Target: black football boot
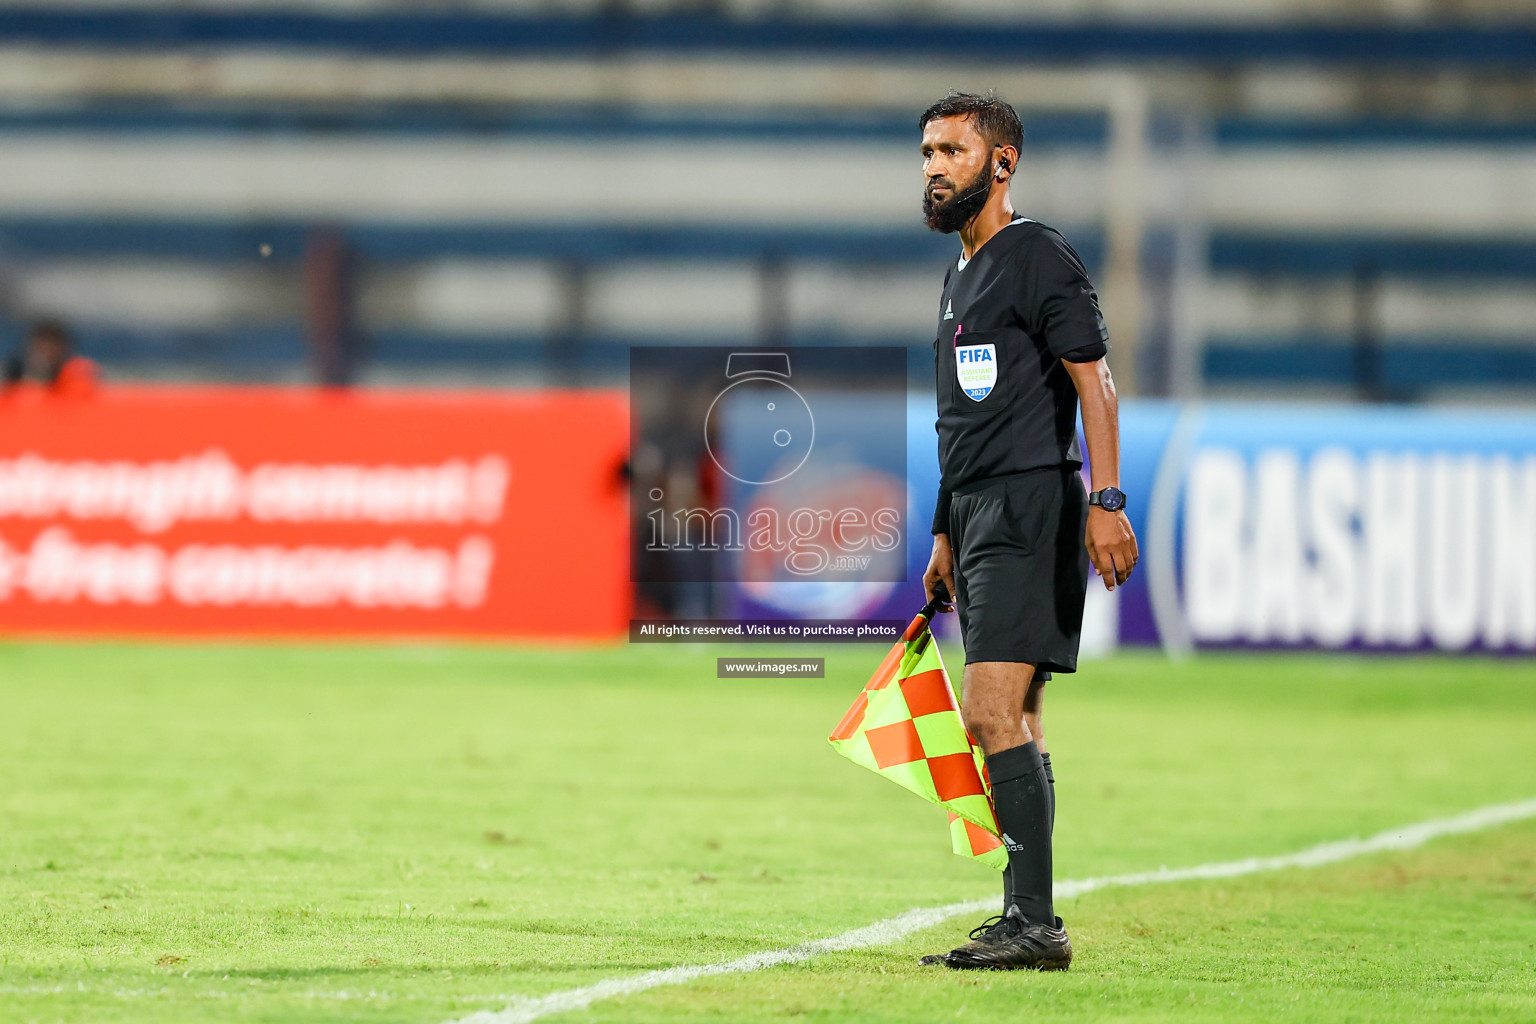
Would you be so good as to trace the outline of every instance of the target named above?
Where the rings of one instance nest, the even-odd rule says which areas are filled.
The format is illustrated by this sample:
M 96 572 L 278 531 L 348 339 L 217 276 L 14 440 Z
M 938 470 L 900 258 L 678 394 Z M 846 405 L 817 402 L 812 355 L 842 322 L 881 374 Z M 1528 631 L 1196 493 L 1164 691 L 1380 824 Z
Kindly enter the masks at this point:
M 1018 907 L 1014 904 L 1002 918 L 987 921 L 971 933 L 973 941 L 954 950 L 942 959 L 945 965 L 955 969 L 1029 969 L 1045 971 L 1067 970 L 1072 960 L 1072 946 L 1060 918 L 1056 918 L 1053 926 L 1027 923 Z

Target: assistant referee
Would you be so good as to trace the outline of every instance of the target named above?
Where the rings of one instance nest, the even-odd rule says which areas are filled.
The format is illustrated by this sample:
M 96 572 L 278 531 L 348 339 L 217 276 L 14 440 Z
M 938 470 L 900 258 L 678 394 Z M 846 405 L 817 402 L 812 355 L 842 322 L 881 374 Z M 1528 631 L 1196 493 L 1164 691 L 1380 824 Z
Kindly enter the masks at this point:
M 999 968 L 1067 969 L 1073 956 L 1070 940 L 1052 905 L 1052 832 L 1055 784 L 1041 726 L 1043 684 L 1053 672 L 1075 672 L 1090 563 L 1110 591 L 1127 580 L 1139 557 L 1119 483 L 1118 411 L 1115 389 L 1107 364 L 1107 333 L 1093 287 L 1077 254 L 1059 232 L 1014 212 L 1008 191 L 1024 138 L 1015 109 L 993 96 L 953 93 L 927 109 L 920 118 L 925 188 L 923 207 L 930 229 L 959 233 L 962 253 L 945 275 L 935 346 L 941 486 L 933 526 L 933 552 L 923 582 L 931 600 L 941 580 L 958 607 L 966 656 L 961 707 L 964 722 L 984 751 L 996 814 L 1009 857 L 1002 913 L 971 932 L 971 942 L 944 955 L 924 958 L 956 969 Z M 1093 492 L 1085 494 L 1076 426 L 1080 400 Z

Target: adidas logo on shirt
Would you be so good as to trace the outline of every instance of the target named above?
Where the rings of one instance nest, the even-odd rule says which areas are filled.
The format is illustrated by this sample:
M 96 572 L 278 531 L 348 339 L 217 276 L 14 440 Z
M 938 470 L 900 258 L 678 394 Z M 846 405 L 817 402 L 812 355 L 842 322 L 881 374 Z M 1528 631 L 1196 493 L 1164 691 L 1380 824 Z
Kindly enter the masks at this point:
M 952 300 L 946 303 L 946 308 L 942 318 L 944 320 L 953 319 L 954 316 L 952 308 Z

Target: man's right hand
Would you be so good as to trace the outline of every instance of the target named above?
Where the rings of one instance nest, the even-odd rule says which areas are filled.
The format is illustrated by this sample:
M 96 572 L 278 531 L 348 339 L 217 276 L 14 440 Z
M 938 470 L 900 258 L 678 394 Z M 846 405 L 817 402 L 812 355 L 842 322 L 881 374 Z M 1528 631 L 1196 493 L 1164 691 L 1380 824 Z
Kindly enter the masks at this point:
M 933 601 L 936 583 L 942 581 L 948 592 L 950 603 L 943 611 L 953 611 L 957 591 L 954 579 L 954 562 L 952 549 L 947 534 L 941 533 L 934 535 L 933 549 L 928 566 L 923 578 L 926 599 Z

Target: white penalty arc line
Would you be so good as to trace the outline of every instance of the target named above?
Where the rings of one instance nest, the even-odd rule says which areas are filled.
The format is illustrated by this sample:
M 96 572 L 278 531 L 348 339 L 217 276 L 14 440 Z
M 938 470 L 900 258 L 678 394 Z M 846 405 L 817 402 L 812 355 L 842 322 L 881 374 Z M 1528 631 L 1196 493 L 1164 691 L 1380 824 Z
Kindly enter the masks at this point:
M 774 966 L 801 962 L 822 954 L 888 944 L 956 917 L 997 909 L 996 897 L 912 910 L 838 935 L 712 964 L 669 968 L 601 982 L 540 997 L 524 998 L 499 1011 L 480 1011 L 447 1024 L 525 1024 L 550 1015 L 581 1010 L 598 1001 L 717 975 L 750 972 Z M 1357 838 L 1328 842 L 1289 854 L 1060 882 L 1055 885 L 1055 898 L 1068 899 L 1104 888 L 1229 878 L 1287 869 L 1319 867 L 1375 853 L 1412 849 L 1438 837 L 1475 832 L 1536 817 L 1536 799 L 1486 806 L 1460 815 L 1392 828 L 1365 839 Z

